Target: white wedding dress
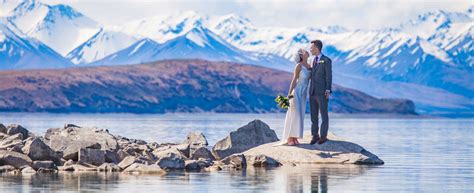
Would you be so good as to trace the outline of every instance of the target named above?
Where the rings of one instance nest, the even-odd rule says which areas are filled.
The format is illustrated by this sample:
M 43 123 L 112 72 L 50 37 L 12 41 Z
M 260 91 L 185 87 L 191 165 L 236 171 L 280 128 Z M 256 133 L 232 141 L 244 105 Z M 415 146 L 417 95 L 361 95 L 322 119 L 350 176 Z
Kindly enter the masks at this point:
M 308 92 L 308 88 L 310 77 L 311 71 L 305 67 L 302 66 L 294 89 L 292 93 L 294 97 L 289 100 L 290 105 L 287 111 L 285 121 L 283 133 L 280 145 L 287 143 L 287 139 L 290 137 L 302 138 L 304 129 L 304 117 L 306 109 L 306 105 Z

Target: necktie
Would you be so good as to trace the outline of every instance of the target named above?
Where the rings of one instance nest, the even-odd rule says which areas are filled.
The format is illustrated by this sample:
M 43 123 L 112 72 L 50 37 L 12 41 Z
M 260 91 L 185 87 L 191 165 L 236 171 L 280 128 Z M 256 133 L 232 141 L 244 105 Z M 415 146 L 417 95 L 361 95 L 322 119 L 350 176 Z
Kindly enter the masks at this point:
M 314 59 L 313 64 L 313 68 L 316 67 L 317 67 L 318 61 L 318 57 L 317 55 Z

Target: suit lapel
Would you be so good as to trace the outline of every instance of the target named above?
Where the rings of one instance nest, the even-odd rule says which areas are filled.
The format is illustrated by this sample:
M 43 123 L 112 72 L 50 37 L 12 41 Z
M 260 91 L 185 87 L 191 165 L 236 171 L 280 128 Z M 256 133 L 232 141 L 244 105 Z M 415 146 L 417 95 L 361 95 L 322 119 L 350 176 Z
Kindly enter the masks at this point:
M 316 70 L 317 66 L 317 63 L 315 63 L 316 57 L 314 57 L 312 63 L 313 67 L 312 65 L 312 73 L 311 71 L 312 74 L 316 72 L 317 68 Z M 313 77 L 315 76 L 313 75 L 312 75 Z

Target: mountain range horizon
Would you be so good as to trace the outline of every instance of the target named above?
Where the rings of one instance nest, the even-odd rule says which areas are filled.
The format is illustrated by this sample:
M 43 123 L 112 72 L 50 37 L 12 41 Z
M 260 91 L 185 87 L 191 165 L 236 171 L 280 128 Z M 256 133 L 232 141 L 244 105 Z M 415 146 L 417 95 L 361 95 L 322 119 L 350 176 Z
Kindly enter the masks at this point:
M 3 2 L 3 17 L 0 23 L 0 58 L 5 62 L 0 62 L 0 70 L 42 69 L 105 65 L 123 65 L 138 64 L 170 59 L 202 59 L 212 61 L 221 61 L 255 65 L 286 71 L 292 71 L 294 64 L 290 61 L 297 49 L 307 47 L 312 39 L 321 39 L 325 44 L 323 53 L 334 59 L 335 82 L 343 86 L 359 90 L 380 98 L 406 98 L 414 101 L 420 113 L 432 114 L 455 113 L 471 113 L 474 109 L 474 49 L 472 38 L 474 34 L 473 7 L 468 8 L 465 12 L 449 12 L 441 10 L 427 12 L 411 20 L 394 27 L 375 30 L 351 30 L 339 25 L 320 27 L 311 26 L 298 28 L 255 27 L 249 19 L 235 14 L 220 16 L 210 16 L 191 11 L 165 16 L 145 18 L 118 26 L 104 26 L 67 5 L 49 5 L 32 0 Z

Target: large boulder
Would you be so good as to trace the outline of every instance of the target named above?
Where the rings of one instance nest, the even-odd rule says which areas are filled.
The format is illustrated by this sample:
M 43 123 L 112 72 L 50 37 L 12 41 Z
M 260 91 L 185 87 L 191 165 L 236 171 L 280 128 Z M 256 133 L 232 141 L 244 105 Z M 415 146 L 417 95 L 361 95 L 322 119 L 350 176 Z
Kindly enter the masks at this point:
M 109 133 L 106 129 L 91 128 L 79 127 L 71 124 L 67 124 L 63 129 L 48 129 L 45 136 L 45 139 L 49 140 L 49 145 L 54 151 L 58 151 L 63 152 L 63 158 L 67 160 L 72 159 L 76 161 L 78 160 L 78 153 L 80 149 L 87 148 L 114 151 L 118 150 L 118 145 L 115 137 Z
M 307 134 L 301 141 L 300 139 L 301 144 L 296 146 L 278 145 L 279 142 L 265 144 L 248 150 L 242 153 L 247 157 L 251 157 L 264 155 L 273 159 L 283 164 L 293 165 L 294 164 L 370 164 L 383 164 L 384 162 L 379 158 L 362 147 L 354 143 L 343 140 L 330 132 L 328 135 L 328 141 L 320 145 L 310 145 L 311 135 Z
M 156 163 L 160 168 L 168 170 L 181 170 L 185 168 L 185 161 L 182 156 L 174 153 L 169 153 L 165 156 L 161 157 Z
M 23 146 L 23 134 L 19 133 L 12 135 L 7 137 L 0 141 L 0 150 L 6 150 L 12 148 L 16 146 L 21 147 L 19 146 Z
M 154 156 L 158 159 L 163 158 L 161 157 L 166 157 L 171 153 L 175 154 L 180 157 L 184 159 L 187 159 L 189 156 L 189 150 L 190 152 L 189 145 L 187 144 L 182 144 L 178 145 L 167 145 L 160 147 L 156 149 L 152 152 Z
M 78 161 L 82 163 L 93 164 L 91 165 L 99 166 L 105 163 L 105 153 L 103 150 L 87 148 L 81 148 L 79 152 L 79 157 Z
M 22 148 L 22 152 L 26 155 L 27 155 L 33 160 L 51 160 L 55 162 L 55 163 L 59 165 L 60 157 L 47 145 L 38 137 L 33 137 L 26 141 L 24 147 Z
M 14 135 L 20 133 L 22 134 L 23 140 L 29 137 L 33 136 L 33 134 L 28 131 L 28 130 L 20 125 L 14 124 L 7 126 L 7 134 L 10 135 Z
M 215 159 L 210 150 L 206 147 L 200 147 L 192 152 L 190 158 L 194 160 L 196 160 L 200 158 L 206 159 L 215 160 Z
M 206 138 L 203 133 L 199 132 L 189 132 L 187 136 L 183 143 L 192 145 L 201 146 L 208 146 L 208 143 Z
M 105 150 L 105 162 L 109 163 L 113 163 L 118 164 L 120 161 L 121 160 L 120 157 L 117 152 L 109 150 Z
M 247 162 L 245 156 L 242 154 L 233 154 L 221 160 L 221 162 L 227 166 L 231 167 L 232 168 L 239 169 L 243 169 L 247 167 Z
M 125 169 L 131 165 L 135 163 L 146 164 L 147 164 L 147 161 L 134 156 L 129 156 L 125 158 L 117 165 L 121 168 L 124 169 Z
M 197 160 L 186 160 L 185 163 L 185 170 L 188 171 L 200 171 L 205 168 L 209 167 L 213 165 L 213 161 L 208 159 L 199 159 Z
M 32 165 L 32 160 L 27 156 L 23 154 L 17 152 L 5 150 L 0 150 L 0 165 L 10 165 L 15 167 L 16 168 L 21 168 Z
M 221 140 L 216 143 L 212 149 L 212 152 L 216 159 L 222 159 L 230 155 L 243 152 L 251 148 L 264 144 L 272 142 L 278 141 L 278 138 L 274 130 L 270 129 L 268 125 L 263 122 L 259 120 L 255 120 L 236 130 L 231 132 L 228 136 Z

